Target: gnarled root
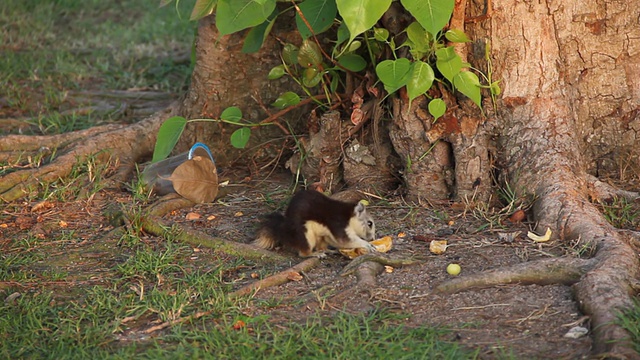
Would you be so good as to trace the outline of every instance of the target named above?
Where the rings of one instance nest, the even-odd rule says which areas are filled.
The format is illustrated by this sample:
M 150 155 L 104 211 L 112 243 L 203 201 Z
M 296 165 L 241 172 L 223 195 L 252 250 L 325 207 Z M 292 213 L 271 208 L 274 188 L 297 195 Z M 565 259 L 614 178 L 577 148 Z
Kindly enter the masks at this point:
M 33 136 L 11 135 L 0 138 L 0 158 L 6 162 L 17 162 L 23 157 L 43 153 L 53 153 L 58 155 L 53 161 L 40 167 L 13 172 L 3 176 L 0 185 L 0 200 L 10 202 L 24 197 L 36 189 L 39 184 L 52 182 L 68 176 L 76 164 L 86 161 L 88 157 L 98 154 L 97 160 L 103 162 L 111 160 L 123 165 L 111 180 L 114 182 L 123 181 L 133 168 L 136 161 L 150 154 L 153 150 L 158 130 L 163 121 L 167 118 L 176 114 L 179 107 L 179 103 L 174 103 L 169 108 L 137 123 L 128 126 L 112 125 L 102 126 L 71 133 L 47 136 Z

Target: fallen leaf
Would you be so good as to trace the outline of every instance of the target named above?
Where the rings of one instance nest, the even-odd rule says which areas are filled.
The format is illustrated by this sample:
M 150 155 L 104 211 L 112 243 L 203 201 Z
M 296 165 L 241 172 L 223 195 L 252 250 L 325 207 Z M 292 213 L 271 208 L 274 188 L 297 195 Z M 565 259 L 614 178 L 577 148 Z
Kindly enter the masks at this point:
M 216 217 L 215 215 L 211 215 L 207 217 L 207 220 L 210 221 L 215 219 Z
M 402 232 L 398 233 L 397 237 L 399 238 L 403 238 L 406 237 L 406 233 L 405 232 Z
M 524 211 L 520 209 L 513 213 L 508 219 L 510 222 L 514 223 L 518 223 L 525 219 L 526 217 L 526 215 Z
M 197 213 L 193 212 L 190 212 L 186 214 L 185 219 L 188 220 L 196 220 L 201 218 L 201 215 Z
M 527 233 L 527 237 L 535 242 L 545 242 L 549 240 L 550 240 L 552 233 L 551 229 L 547 227 L 545 234 L 541 236 L 534 233 L 530 231 Z
M 8 228 L 8 224 L 4 223 L 2 224 L 0 224 L 0 228 Z
M 447 248 L 447 241 L 445 240 L 431 240 L 429 248 L 430 252 L 437 255 L 441 254 L 445 252 Z
M 303 277 L 300 273 L 293 271 L 295 272 L 291 272 L 287 275 L 287 279 L 291 281 L 299 281 L 303 279 Z
M 259 274 L 254 272 L 250 274 L 251 278 L 255 279 L 259 277 Z
M 62 220 L 59 221 L 59 226 L 62 228 L 66 228 L 68 227 L 68 223 Z
M 31 212 L 37 212 L 49 209 L 55 207 L 55 204 L 52 203 L 48 201 L 43 201 L 39 202 L 32 207 Z
M 215 198 L 218 192 L 218 178 L 215 164 L 207 157 L 195 156 L 191 159 L 186 161 L 177 167 L 167 179 L 171 181 L 176 192 L 180 195 L 196 203 L 205 203 L 212 202 Z
M 579 326 L 578 326 L 571 328 L 564 336 L 564 337 L 569 338 L 576 339 L 584 336 L 588 334 L 589 330 L 587 328 Z
M 233 329 L 235 330 L 239 330 L 246 327 L 246 323 L 245 322 L 241 320 L 237 320 L 233 325 Z
M 237 211 L 239 212 L 237 212 L 233 215 L 236 217 L 240 217 L 244 215 L 243 212 Z

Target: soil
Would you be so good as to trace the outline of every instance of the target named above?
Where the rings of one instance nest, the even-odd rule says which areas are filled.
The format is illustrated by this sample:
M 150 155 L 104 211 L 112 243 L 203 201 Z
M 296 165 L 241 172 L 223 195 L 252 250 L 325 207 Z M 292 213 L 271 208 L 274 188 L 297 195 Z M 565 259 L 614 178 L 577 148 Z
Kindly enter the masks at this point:
M 350 260 L 339 254 L 330 254 L 315 268 L 303 274 L 302 279 L 279 286 L 260 290 L 255 295 L 256 299 L 283 299 L 276 307 L 250 309 L 255 315 L 268 314 L 275 323 L 303 319 L 319 312 L 345 311 L 355 313 L 381 308 L 406 315 L 406 326 L 444 326 L 452 329 L 451 340 L 480 351 L 481 358 L 496 358 L 513 355 L 517 358 L 579 359 L 588 357 L 592 343 L 589 335 L 576 339 L 564 336 L 574 326 L 589 327 L 588 319 L 580 313 L 569 286 L 508 285 L 447 295 L 433 294 L 434 287 L 452 277 L 445 270 L 449 263 L 461 264 L 461 276 L 550 256 L 570 256 L 570 250 L 556 243 L 535 243 L 525 237 L 529 224 L 505 222 L 500 229 L 489 229 L 469 212 L 451 210 L 452 206 L 438 208 L 406 203 L 401 197 L 379 199 L 369 196 L 369 210 L 376 221 L 377 237 L 392 236 L 393 246 L 389 257 L 419 259 L 417 264 L 387 270 L 378 276 L 376 287 L 364 289 L 356 287 L 356 276 L 341 277 L 340 273 Z M 17 286 L 29 289 L 48 287 L 59 289 L 59 296 L 74 296 L 74 289 L 81 285 L 110 283 L 115 265 L 127 260 L 131 249 L 118 244 L 118 228 L 109 223 L 108 209 L 131 206 L 133 200 L 128 192 L 116 190 L 102 190 L 90 199 L 66 202 L 14 203 L 5 207 L 0 217 L 0 250 L 6 254 L 24 251 L 26 239 L 34 239 L 33 251 L 46 250 L 47 256 L 28 269 L 29 282 L 0 282 L 0 296 L 7 297 L 6 290 Z M 291 182 L 289 176 L 272 175 L 267 181 L 245 179 L 244 183 L 224 189 L 216 202 L 172 212 L 164 218 L 183 226 L 201 230 L 215 237 L 249 243 L 252 239 L 262 215 L 286 205 Z M 290 260 L 276 267 L 242 266 L 227 274 L 227 280 L 237 288 L 296 264 L 302 260 L 292 254 Z M 208 249 L 194 249 L 186 256 L 194 267 L 206 270 L 218 256 Z M 434 256 L 429 249 L 430 240 L 447 240 L 449 246 L 444 254 Z M 68 272 L 62 281 L 38 281 L 40 274 L 55 270 Z M 165 240 L 145 235 L 141 239 L 151 244 Z M 512 234 L 520 231 L 511 241 L 499 234 Z M 187 220 L 188 212 L 199 215 L 199 219 Z

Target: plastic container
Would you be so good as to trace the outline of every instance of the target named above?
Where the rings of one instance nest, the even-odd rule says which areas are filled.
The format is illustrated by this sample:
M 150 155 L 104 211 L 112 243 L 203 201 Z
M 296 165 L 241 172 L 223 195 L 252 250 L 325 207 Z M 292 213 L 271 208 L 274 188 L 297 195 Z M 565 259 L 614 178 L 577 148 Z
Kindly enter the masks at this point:
M 210 150 L 205 144 L 197 142 L 193 145 L 189 151 L 163 160 L 149 165 L 142 171 L 142 180 L 147 188 L 151 189 L 159 195 L 164 195 L 176 192 L 171 181 L 168 179 L 176 168 L 186 161 L 191 159 L 195 156 L 208 156 L 215 165 L 215 162 Z

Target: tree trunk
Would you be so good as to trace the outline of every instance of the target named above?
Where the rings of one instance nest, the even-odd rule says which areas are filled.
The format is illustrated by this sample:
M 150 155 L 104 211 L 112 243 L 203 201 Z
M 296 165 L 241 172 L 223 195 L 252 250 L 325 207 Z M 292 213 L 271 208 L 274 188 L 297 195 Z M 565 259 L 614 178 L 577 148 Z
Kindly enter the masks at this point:
M 637 152 L 640 126 L 639 108 L 640 98 L 640 28 L 638 24 L 640 7 L 624 2 L 516 2 L 494 1 L 489 20 L 472 27 L 471 32 L 476 39 L 486 38 L 491 43 L 494 76 L 502 81 L 503 94 L 498 106 L 496 119 L 499 124 L 499 155 L 508 179 L 517 192 L 537 195 L 533 213 L 543 230 L 548 226 L 555 230 L 556 240 L 567 241 L 578 240 L 595 248 L 598 264 L 575 284 L 576 296 L 586 313 L 590 314 L 598 352 L 608 352 L 617 356 L 637 357 L 623 340 L 628 335 L 614 323 L 616 312 L 632 306 L 633 285 L 640 275 L 638 257 L 630 244 L 638 241 L 638 233 L 623 234 L 609 225 L 591 202 L 594 192 L 588 174 L 605 176 L 620 171 L 622 154 Z M 638 169 L 639 161 L 637 156 L 624 159 L 629 168 Z
M 534 278 L 525 275 L 533 269 L 543 271 L 537 283 L 559 282 L 573 285 L 577 300 L 590 318 L 596 346 L 594 351 L 608 356 L 634 358 L 638 356 L 629 345 L 626 332 L 614 322 L 617 312 L 629 308 L 640 276 L 640 264 L 635 248 L 639 240 L 638 232 L 623 232 L 608 224 L 592 202 L 614 194 L 615 190 L 605 192 L 597 178 L 640 179 L 640 8 L 638 4 L 619 1 L 579 2 L 526 2 L 473 0 L 465 9 L 461 0 L 454 16 L 457 28 L 466 24 L 465 30 L 476 42 L 456 47 L 472 65 L 499 80 L 503 91 L 495 106 L 489 101 L 483 105 L 485 117 L 465 100 L 437 88 L 448 104 L 448 112 L 435 123 L 427 111 L 425 98 L 415 98 L 410 107 L 403 91 L 392 100 L 393 115 L 388 134 L 398 159 L 405 167 L 402 174 L 408 195 L 433 199 L 488 201 L 494 188 L 492 169 L 498 166 L 503 179 L 521 196 L 536 196 L 533 212 L 540 229 L 553 228 L 554 240 L 568 243 L 574 241 L 595 250 L 592 258 L 558 260 L 568 277 L 545 273 L 559 264 L 546 262 L 508 269 L 510 276 L 496 276 L 490 273 L 441 285 L 439 291 L 459 291 L 477 286 Z M 196 50 L 197 60 L 189 93 L 173 110 L 131 127 L 139 132 L 142 127 L 151 131 L 137 149 L 124 149 L 120 155 L 135 160 L 150 152 L 155 133 L 164 116 L 179 114 L 188 118 L 217 118 L 227 106 L 239 106 L 248 120 L 258 122 L 270 115 L 268 104 L 285 91 L 295 90 L 295 84 L 286 77 L 276 81 L 267 81 L 268 70 L 280 63 L 278 42 L 270 35 L 262 50 L 254 54 L 241 54 L 242 34 L 219 37 L 212 16 L 200 21 Z M 229 136 L 235 127 L 220 123 L 190 123 L 176 152 L 185 151 L 195 140 L 209 144 L 222 167 L 246 153 L 229 147 Z M 252 159 L 274 158 L 283 149 L 282 134 L 288 132 L 287 126 L 254 129 L 250 146 Z M 15 185 L 27 178 L 18 172 L 3 178 L 0 197 L 10 201 L 25 190 Z M 281 40 L 299 44 L 300 40 L 290 28 L 295 21 L 280 18 L 274 31 Z M 300 109 L 285 119 L 293 129 L 308 131 L 308 110 Z M 60 177 L 65 174 L 44 169 L 28 173 L 37 184 L 38 176 Z M 21 139 L 8 137 L 0 141 L 0 150 L 12 149 Z M 376 161 L 387 161 L 389 149 L 376 154 Z M 484 59 L 486 44 L 491 45 L 491 63 Z M 324 179 L 343 178 L 322 173 Z M 83 154 L 72 152 L 68 161 Z M 93 151 L 100 150 L 99 146 L 88 146 Z M 382 21 L 397 19 L 389 15 Z

